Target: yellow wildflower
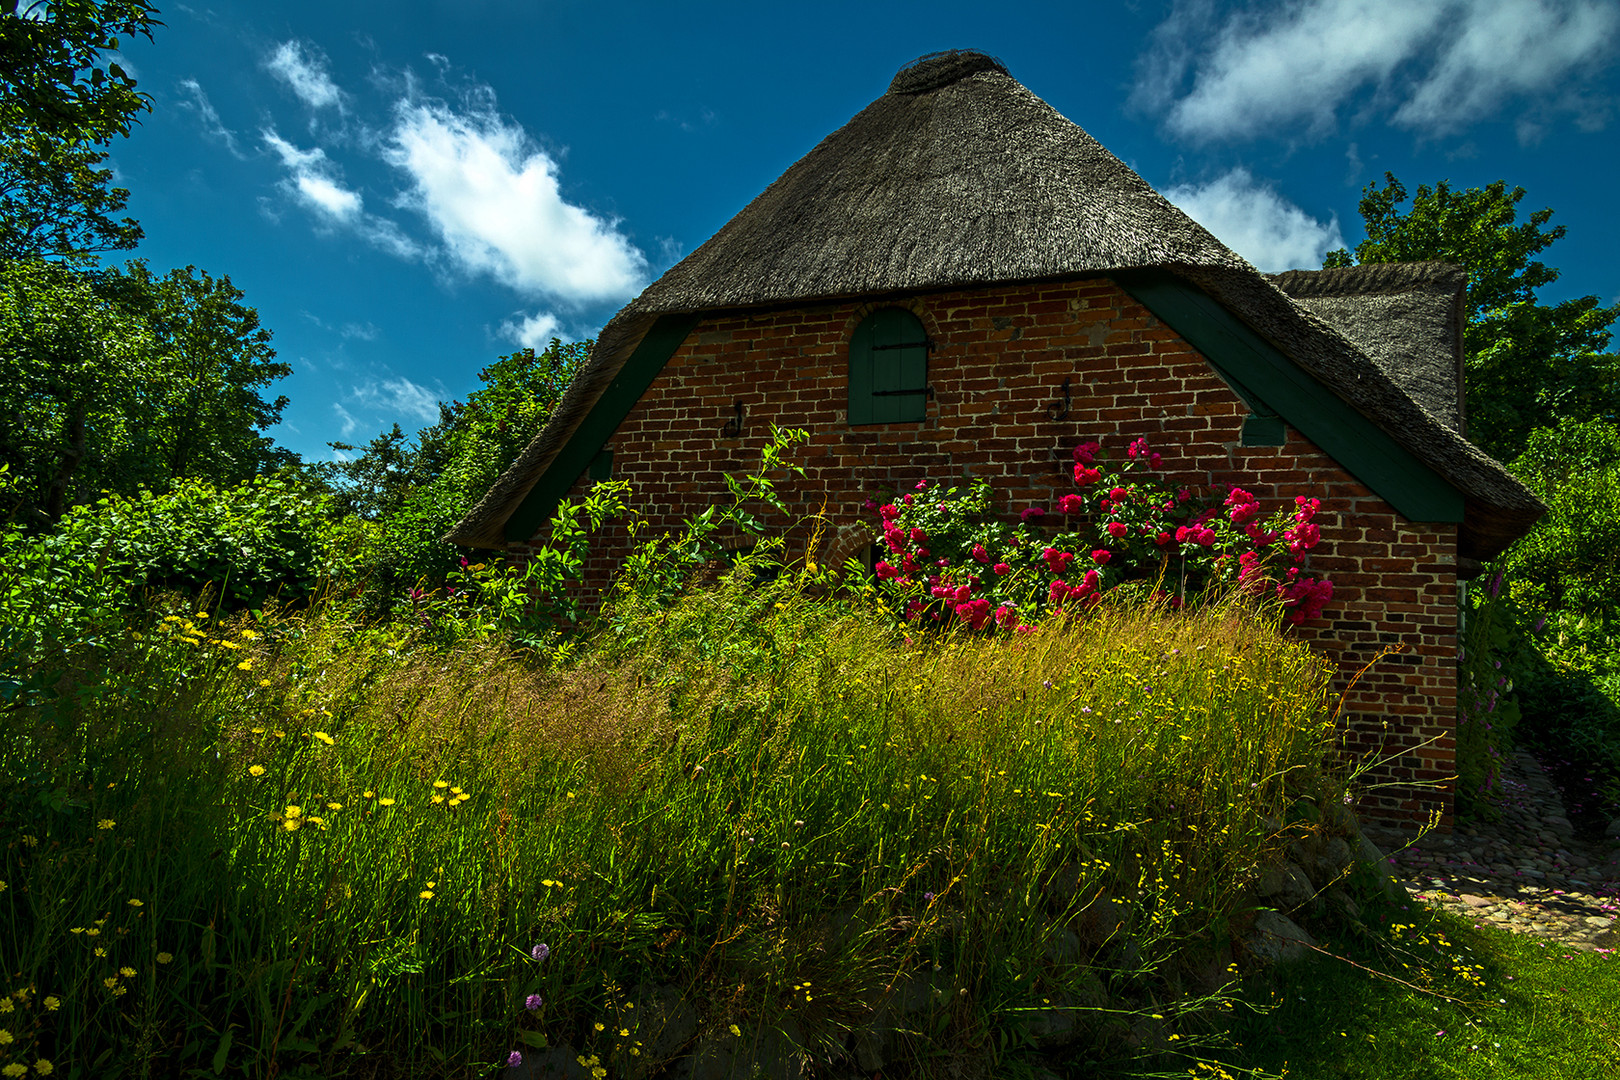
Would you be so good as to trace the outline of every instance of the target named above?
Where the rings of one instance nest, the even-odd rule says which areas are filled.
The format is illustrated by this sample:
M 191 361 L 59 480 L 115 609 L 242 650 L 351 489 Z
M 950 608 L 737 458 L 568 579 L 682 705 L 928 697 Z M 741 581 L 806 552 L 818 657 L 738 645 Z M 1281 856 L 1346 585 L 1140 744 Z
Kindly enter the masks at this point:
M 433 782 L 432 786 L 436 789 L 443 789 L 449 786 L 446 781 L 438 780 Z
M 14 1006 L 10 997 L 0 998 L 0 1013 L 10 1013 L 14 1011 Z
M 600 1022 L 596 1022 L 593 1026 L 595 1031 L 600 1032 L 605 1031 L 605 1025 Z
M 234 650 L 241 647 L 239 643 L 234 642 L 227 640 L 221 640 L 219 643 L 222 648 Z
M 85 929 L 81 927 L 70 928 L 70 933 L 77 934 L 81 934 L 85 932 Z
M 739 1026 L 733 1023 L 729 1028 L 731 1034 L 735 1037 L 741 1037 L 742 1032 Z
M 166 952 L 159 952 L 156 956 L 156 962 L 159 964 L 167 964 L 173 961 L 173 954 Z
M 135 969 L 131 967 L 126 966 L 119 969 L 119 973 L 125 977 L 134 977 L 137 973 Z
M 271 680 L 267 678 L 264 678 L 260 680 L 258 685 L 261 687 L 267 687 L 271 685 Z
M 143 901 L 136 898 L 132 898 L 127 901 L 129 906 L 136 907 L 140 907 L 144 906 Z
M 326 745 L 330 746 L 335 744 L 335 741 L 331 735 L 323 731 L 316 731 L 312 733 L 312 737 Z
M 289 804 L 284 812 L 285 816 L 289 818 L 296 818 L 301 816 L 303 812 L 301 807 Z
M 452 795 L 459 795 L 463 793 L 463 789 L 459 787 L 452 787 L 449 789 Z
M 326 804 L 328 809 L 334 811 L 343 809 L 343 804 L 340 802 L 333 801 Z
M 34 1068 L 39 1075 L 46 1076 L 51 1075 L 54 1071 L 54 1066 L 48 1059 L 38 1058 L 34 1064 Z
M 377 799 L 380 806 L 393 806 L 397 801 L 392 798 L 385 797 Z
M 258 637 L 258 633 L 250 628 L 243 628 L 240 632 L 240 636 L 248 640 L 252 640 Z
M 99 926 L 90 928 L 85 931 L 86 936 L 93 937 L 98 936 L 101 932 Z
M 109 830 L 115 827 L 116 822 L 111 819 L 101 819 L 96 823 L 99 830 Z
M 435 794 L 431 798 L 432 803 L 437 804 L 443 803 L 445 801 L 442 795 Z
M 367 789 L 362 793 L 362 797 L 368 799 L 375 797 L 373 790 Z
M 433 898 L 435 894 L 432 890 L 424 890 L 419 893 L 419 898 L 425 900 L 429 900 Z
M 102 980 L 105 987 L 111 989 L 117 986 L 118 981 L 116 976 L 109 976 Z
M 98 957 L 105 958 L 107 954 L 106 949 L 102 947 L 98 947 L 94 950 L 94 954 Z
M 23 834 L 21 838 L 24 845 L 28 847 L 33 847 L 37 846 L 39 842 L 37 836 L 30 834 Z
M 47 1011 L 57 1011 L 61 1005 L 60 999 L 53 995 L 43 998 L 43 1005 Z
M 0 1076 L 11 1077 L 20 1077 L 25 1075 L 27 1071 L 27 1067 L 19 1063 L 12 1063 L 0 1068 Z
M 242 661 L 235 666 L 240 670 L 250 671 L 252 667 L 252 659 L 250 658 Z
M 294 818 L 288 818 L 282 821 L 282 825 L 287 832 L 296 831 L 301 827 L 302 823 L 300 819 Z
M 251 776 L 258 777 L 265 775 L 265 770 L 263 766 L 256 764 L 249 766 L 248 772 Z
M 325 826 L 324 818 L 317 816 L 310 816 L 305 819 L 310 824 L 324 828 Z

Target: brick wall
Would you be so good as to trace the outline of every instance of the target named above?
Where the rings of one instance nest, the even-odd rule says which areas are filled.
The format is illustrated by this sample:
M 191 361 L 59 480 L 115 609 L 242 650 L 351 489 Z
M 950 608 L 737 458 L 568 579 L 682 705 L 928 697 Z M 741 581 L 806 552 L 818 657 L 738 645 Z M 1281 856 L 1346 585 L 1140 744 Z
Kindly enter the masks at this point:
M 1323 623 L 1296 631 L 1338 666 L 1340 690 L 1387 646 L 1405 647 L 1361 674 L 1346 700 L 1347 747 L 1354 753 L 1412 751 L 1378 778 L 1398 785 L 1369 792 L 1362 809 L 1384 818 L 1422 818 L 1431 807 L 1450 814 L 1450 794 L 1410 788 L 1411 781 L 1443 781 L 1453 774 L 1454 750 L 1457 526 L 1408 523 L 1291 427 L 1283 447 L 1242 447 L 1239 434 L 1248 409 L 1195 350 L 1111 282 L 1095 280 L 930 294 L 893 301 L 917 314 L 937 347 L 929 359 L 930 400 L 924 422 L 850 428 L 846 422 L 847 343 L 856 324 L 877 305 L 851 303 L 718 316 L 701 321 L 610 440 L 614 475 L 629 480 L 650 531 L 677 531 L 685 519 L 725 495 L 723 475 L 753 468 L 772 424 L 808 429 L 812 439 L 796 453 L 808 476 L 782 488 L 796 511 L 807 515 L 824 505 L 835 526 L 822 560 L 835 565 L 867 544 L 865 499 L 909 488 L 923 478 L 989 477 L 1013 507 L 1044 505 L 1073 488 L 1069 452 L 1078 441 L 1100 438 L 1116 460 L 1128 441 L 1144 434 L 1164 456 L 1162 469 L 1185 484 L 1236 483 L 1258 495 L 1267 511 L 1301 493 L 1321 499 L 1322 544 L 1310 555 L 1309 569 L 1333 579 L 1336 591 Z M 603 538 L 593 573 L 598 583 L 629 547 L 619 528 Z M 746 412 L 741 436 L 722 437 L 739 401 Z M 1072 391 L 1067 417 L 1051 416 L 1067 378 Z M 582 476 L 570 495 L 577 498 L 588 484 Z

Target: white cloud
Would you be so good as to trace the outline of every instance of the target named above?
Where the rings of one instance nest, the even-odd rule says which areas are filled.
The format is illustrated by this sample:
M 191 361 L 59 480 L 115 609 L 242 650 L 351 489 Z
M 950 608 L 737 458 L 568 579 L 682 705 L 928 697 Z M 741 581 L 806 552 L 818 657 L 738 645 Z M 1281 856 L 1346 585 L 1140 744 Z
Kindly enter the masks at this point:
M 328 74 L 326 57 L 312 46 L 308 47 L 294 39 L 278 45 L 264 61 L 264 66 L 284 82 L 303 103 L 312 109 L 334 107 L 342 109 L 342 93 Z
M 1611 0 L 1316 0 L 1290 4 L 1269 0 L 1235 12 L 1218 13 L 1206 0 L 1182 0 L 1154 33 L 1153 45 L 1140 62 L 1133 101 L 1163 115 L 1171 133 L 1197 141 L 1252 137 L 1290 127 L 1317 136 L 1333 129 L 1347 106 L 1367 107 L 1387 111 L 1392 122 L 1429 135 L 1450 134 L 1516 100 L 1575 112 L 1584 124 L 1605 111 L 1580 96 L 1579 83 L 1611 59 L 1620 29 L 1620 7 Z
M 290 192 L 302 203 L 333 223 L 351 223 L 360 217 L 363 206 L 362 197 L 356 192 L 344 188 L 331 176 L 335 169 L 322 149 L 302 150 L 279 136 L 274 130 L 267 129 L 261 132 L 262 140 L 279 158 L 291 175 L 284 183 Z
M 413 417 L 425 423 L 430 423 L 439 420 L 438 395 L 403 376 L 353 387 L 348 399 L 358 405 L 390 417 L 403 416 Z
M 182 96 L 176 103 L 183 109 L 196 113 L 206 136 L 221 142 L 234 157 L 244 160 L 246 156 L 239 147 L 234 132 L 224 126 L 216 110 L 197 79 L 187 78 L 178 83 Z
M 382 332 L 375 324 L 368 321 L 362 324 L 350 322 L 343 325 L 340 330 L 341 337 L 345 339 L 356 339 L 366 341 L 376 341 Z
M 352 436 L 359 426 L 358 420 L 340 403 L 334 402 L 332 407 L 340 423 L 340 438 L 347 439 Z
M 547 312 L 540 312 L 530 316 L 526 316 L 518 320 L 508 320 L 501 325 L 500 331 L 503 336 L 524 347 L 539 350 L 545 350 L 554 336 L 567 341 L 571 339 L 560 331 L 560 322 L 556 316 Z
M 405 173 L 411 186 L 401 202 L 420 212 L 438 234 L 451 258 L 468 272 L 486 274 L 520 292 L 550 296 L 567 303 L 627 299 L 646 283 L 647 259 L 618 230 L 616 223 L 565 201 L 559 187 L 557 162 L 530 140 L 520 126 L 503 121 L 488 101 L 459 114 L 443 103 L 406 98 L 397 105 L 395 124 L 385 153 L 387 160 Z
M 1246 169 L 1237 168 L 1203 185 L 1181 185 L 1164 190 L 1164 195 L 1228 246 L 1265 272 L 1279 272 L 1288 268 L 1319 268 L 1326 252 L 1344 245 L 1336 217 L 1325 223 L 1314 219 L 1266 185 L 1256 181 Z
M 397 257 L 409 260 L 423 257 L 423 251 L 394 221 L 365 212 L 362 194 L 344 186 L 335 175 L 336 168 L 322 148 L 303 150 L 279 136 L 274 130 L 266 129 L 260 133 L 264 143 L 278 156 L 290 175 L 281 184 L 283 191 L 314 212 L 324 225 L 349 229 L 367 241 Z

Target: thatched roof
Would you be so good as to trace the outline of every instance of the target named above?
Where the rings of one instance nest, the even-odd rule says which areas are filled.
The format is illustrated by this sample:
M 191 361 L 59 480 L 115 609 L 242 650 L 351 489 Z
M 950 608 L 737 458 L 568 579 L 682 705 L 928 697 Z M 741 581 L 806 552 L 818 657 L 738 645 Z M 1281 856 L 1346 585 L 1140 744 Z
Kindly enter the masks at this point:
M 1010 77 L 1001 63 L 980 53 L 955 52 L 922 58 L 901 71 L 883 95 L 799 160 L 710 239 L 651 285 L 611 320 L 549 423 L 448 539 L 473 546 L 504 547 L 504 524 L 554 460 L 659 316 L 1044 279 L 1087 277 L 1134 269 L 1162 269 L 1192 281 L 1431 466 L 1465 494 L 1479 553 L 1519 534 L 1540 514 L 1540 504 L 1504 470 L 1419 406 L 1343 335 L 1296 304 L 1078 127 Z
M 1375 264 L 1315 271 L 1295 270 L 1271 276 L 1270 280 L 1307 310 L 1322 318 L 1353 343 L 1429 414 L 1459 433 L 1466 433 L 1463 399 L 1463 332 L 1466 321 L 1466 271 L 1460 266 L 1438 262 Z

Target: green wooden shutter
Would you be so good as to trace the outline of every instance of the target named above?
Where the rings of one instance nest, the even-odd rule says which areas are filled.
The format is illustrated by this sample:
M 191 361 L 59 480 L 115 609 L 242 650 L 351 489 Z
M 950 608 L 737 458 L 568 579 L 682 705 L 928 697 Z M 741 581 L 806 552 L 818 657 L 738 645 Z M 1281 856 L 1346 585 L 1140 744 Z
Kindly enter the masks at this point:
M 926 417 L 928 391 L 927 372 L 928 338 L 920 321 L 912 313 L 900 308 L 884 308 L 869 314 L 857 327 L 850 341 L 849 424 L 854 425 L 923 421 Z

